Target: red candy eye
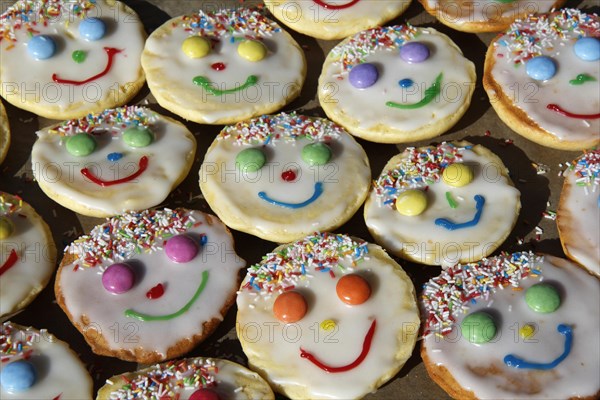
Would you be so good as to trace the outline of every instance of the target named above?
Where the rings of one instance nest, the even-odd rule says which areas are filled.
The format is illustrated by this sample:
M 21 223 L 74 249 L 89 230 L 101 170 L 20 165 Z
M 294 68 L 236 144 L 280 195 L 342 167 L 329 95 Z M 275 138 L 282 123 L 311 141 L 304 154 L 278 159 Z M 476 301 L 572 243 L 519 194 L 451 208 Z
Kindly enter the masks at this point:
M 341 301 L 349 305 L 359 305 L 367 301 L 371 294 L 371 289 L 369 284 L 362 276 L 352 274 L 341 277 L 336 286 L 336 292 Z
M 290 292 L 285 292 L 279 295 L 276 299 L 273 306 L 273 313 L 277 319 L 285 323 L 293 323 L 302 319 L 305 315 L 307 311 L 307 304 L 303 295 L 294 291 L 288 291 Z

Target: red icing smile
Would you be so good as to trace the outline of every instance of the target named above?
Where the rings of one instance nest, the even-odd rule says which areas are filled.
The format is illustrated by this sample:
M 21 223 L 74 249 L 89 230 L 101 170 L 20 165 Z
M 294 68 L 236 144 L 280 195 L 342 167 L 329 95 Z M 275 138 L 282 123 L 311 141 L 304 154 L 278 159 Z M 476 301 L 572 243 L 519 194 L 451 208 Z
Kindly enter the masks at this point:
M 313 0 L 316 4 L 324 8 L 332 10 L 337 10 L 351 7 L 352 6 L 359 2 L 361 0 L 353 0 L 347 3 L 343 4 L 336 5 L 327 3 L 327 2 L 320 0 Z
M 320 361 L 312 354 L 300 348 L 300 356 L 307 359 L 321 369 L 329 373 L 334 373 L 345 372 L 353 369 L 360 365 L 364 360 L 369 353 L 372 341 L 376 326 L 376 320 L 373 320 L 371 326 L 364 339 L 363 344 L 362 350 L 359 356 L 351 363 L 344 366 L 337 367 L 333 367 L 326 364 Z
M 60 78 L 56 72 L 52 76 L 52 80 L 57 83 L 66 84 L 76 85 L 76 86 L 85 84 L 93 81 L 102 77 L 108 73 L 111 69 L 113 64 L 114 56 L 118 53 L 124 51 L 115 48 L 109 47 L 104 47 L 104 50 L 107 54 L 107 63 L 103 71 L 87 79 L 79 81 L 73 80 L 69 80 Z
M 565 110 L 558 105 L 556 104 L 548 104 L 546 108 L 566 117 L 577 119 L 599 119 L 600 117 L 600 113 L 594 114 L 576 114 Z
M 139 166 L 138 171 L 127 177 L 110 181 L 106 181 L 94 176 L 88 168 L 84 168 L 81 170 L 81 174 L 97 185 L 104 187 L 110 186 L 123 183 L 129 182 L 135 179 L 141 175 L 146 169 L 148 165 L 148 156 L 142 156 L 139 162 Z
M 11 268 L 15 265 L 18 260 L 18 256 L 15 250 L 13 248 L 8 258 L 5 262 L 0 269 L 0 276 L 2 275 Z

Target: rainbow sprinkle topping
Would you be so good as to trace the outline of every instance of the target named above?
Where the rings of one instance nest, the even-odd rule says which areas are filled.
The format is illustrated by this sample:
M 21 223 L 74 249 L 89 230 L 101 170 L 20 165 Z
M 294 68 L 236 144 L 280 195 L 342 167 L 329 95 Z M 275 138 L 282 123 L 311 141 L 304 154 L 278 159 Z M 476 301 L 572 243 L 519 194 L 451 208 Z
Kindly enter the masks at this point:
M 497 41 L 494 45 L 503 47 L 509 50 L 503 56 L 508 61 L 519 65 L 534 57 L 547 53 L 551 54 L 560 52 L 564 43 L 574 41 L 582 37 L 600 37 L 600 22 L 597 14 L 587 14 L 577 9 L 564 9 L 555 13 L 539 15 L 532 15 L 522 20 L 516 20 L 502 38 Z
M 86 17 L 88 11 L 96 7 L 96 0 L 72 0 L 68 1 L 58 0 L 40 0 L 36 1 L 24 0 L 20 0 L 7 9 L 0 17 L 0 42 L 4 39 L 13 43 L 17 41 L 16 35 L 16 31 L 23 29 L 30 35 L 40 34 L 36 28 L 40 26 L 46 26 L 50 23 L 60 20 L 66 23 L 75 17 L 81 19 Z M 11 44 L 5 50 L 9 50 L 15 45 Z
M 9 202 L 7 200 L 3 194 L 0 194 L 0 215 L 3 216 L 8 216 L 12 214 L 17 213 L 19 212 L 23 204 L 22 198 L 14 197 L 19 200 L 18 201 L 19 203 L 17 204 Z
M 543 257 L 536 255 L 531 252 L 520 252 L 512 254 L 504 254 L 477 262 L 463 265 L 459 264 L 442 272 L 438 277 L 433 278 L 423 286 L 423 292 L 421 296 L 421 304 L 424 311 L 423 316 L 425 321 L 424 336 L 432 334 L 444 336 L 451 332 L 456 321 L 456 317 L 467 312 L 469 302 L 474 302 L 478 299 L 488 300 L 490 295 L 496 291 L 510 285 L 515 288 L 519 288 L 521 280 L 531 275 L 537 276 L 541 275 Z
M 236 145 L 262 145 L 273 144 L 282 139 L 287 142 L 291 142 L 303 138 L 314 141 L 330 141 L 333 139 L 338 139 L 340 135 L 347 132 L 342 127 L 325 118 L 314 118 L 293 113 L 282 113 L 274 115 L 264 115 L 248 121 L 243 121 L 233 125 L 225 127 L 220 133 L 218 139 L 226 139 L 234 137 Z
M 40 335 L 42 334 L 45 340 L 48 340 L 48 336 L 45 329 L 39 332 L 31 328 L 26 328 L 23 330 L 14 326 L 9 322 L 4 322 L 0 327 L 0 362 L 5 363 L 29 358 L 33 352 L 33 346 L 40 341 Z
M 385 27 L 373 28 L 360 32 L 347 41 L 335 47 L 331 52 L 328 57 L 335 57 L 339 59 L 338 63 L 342 64 L 342 72 L 350 70 L 356 65 L 365 62 L 367 56 L 381 49 L 389 51 L 395 50 L 402 46 L 404 43 L 413 39 L 419 34 L 427 31 L 420 30 L 409 24 Z
M 227 9 L 214 12 L 205 12 L 201 10 L 196 14 L 188 15 L 182 17 L 182 25 L 185 31 L 191 36 L 195 35 L 204 36 L 220 37 L 226 34 L 235 35 L 241 35 L 256 38 L 267 37 L 282 30 L 277 23 L 267 18 L 259 11 L 255 9 L 243 8 L 237 9 Z
M 118 134 L 122 128 L 133 126 L 149 126 L 158 120 L 158 115 L 148 108 L 137 106 L 126 106 L 112 109 L 108 109 L 96 114 L 89 114 L 82 118 L 65 121 L 54 127 L 49 129 L 49 133 L 64 136 L 68 136 L 75 135 L 79 133 L 102 133 L 107 129 L 112 130 L 112 134 Z
M 125 374 L 122 377 L 127 383 L 117 390 L 110 393 L 110 400 L 148 399 L 149 400 L 178 399 L 182 391 L 186 389 L 196 389 L 213 387 L 217 385 L 215 375 L 219 372 L 215 362 L 209 359 L 197 358 L 178 361 L 175 360 L 152 367 L 152 370 L 137 376 L 133 379 L 128 379 Z M 108 380 L 107 383 L 114 384 Z
M 308 278 L 313 278 L 312 272 L 326 273 L 335 278 L 335 269 L 342 271 L 351 270 L 356 267 L 358 262 L 367 258 L 368 250 L 366 242 L 359 242 L 346 235 L 326 233 L 316 233 L 301 240 L 285 246 L 276 252 L 267 254 L 260 263 L 249 266 L 247 275 L 249 280 L 242 289 L 254 290 L 266 295 L 275 292 L 281 292 L 293 289 L 302 282 L 307 283 Z M 352 267 L 343 266 L 341 260 L 347 260 Z
M 443 142 L 436 147 L 431 146 L 419 148 L 409 147 L 402 153 L 402 157 L 399 163 L 392 169 L 383 172 L 374 183 L 374 189 L 379 205 L 384 205 L 394 208 L 396 199 L 405 189 L 418 189 L 434 184 L 440 180 L 444 169 L 449 165 L 461 161 L 463 152 L 473 147 L 472 146 L 458 147 L 450 143 Z
M 588 152 L 576 160 L 575 164 L 570 166 L 570 170 L 574 172 L 577 178 L 576 181 L 577 186 L 581 186 L 586 188 L 586 193 L 588 187 L 593 186 L 592 190 L 595 191 L 600 183 L 600 149 Z
M 89 235 L 82 236 L 66 247 L 65 252 L 76 256 L 78 261 L 73 269 L 77 270 L 81 267 L 94 267 L 105 261 L 113 263 L 116 259 L 121 261 L 130 258 L 136 254 L 151 253 L 162 249 L 165 240 L 173 236 L 184 232 L 196 225 L 194 218 L 183 209 L 165 209 L 163 210 L 146 210 L 139 212 L 132 211 L 107 219 L 105 223 L 94 227 Z

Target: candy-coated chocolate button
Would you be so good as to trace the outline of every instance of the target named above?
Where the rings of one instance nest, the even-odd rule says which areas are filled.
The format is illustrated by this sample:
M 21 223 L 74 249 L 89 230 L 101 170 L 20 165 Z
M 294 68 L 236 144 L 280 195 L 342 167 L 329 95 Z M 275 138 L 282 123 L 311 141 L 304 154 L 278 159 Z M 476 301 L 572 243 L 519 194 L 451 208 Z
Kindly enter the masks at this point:
M 561 302 L 559 294 L 555 287 L 550 284 L 544 283 L 539 283 L 528 288 L 525 294 L 525 300 L 530 309 L 538 313 L 550 313 L 555 311 L 559 307 Z
M 397 210 L 401 215 L 408 216 L 415 216 L 419 215 L 424 212 L 427 207 L 427 196 L 423 191 L 414 189 L 410 189 L 403 192 L 397 197 L 395 205 Z
M 153 142 L 154 138 L 153 134 L 148 128 L 144 127 L 131 127 L 124 131 L 122 137 L 124 142 L 129 146 L 134 148 L 138 148 L 145 147 L 149 145 Z
M 127 292 L 133 287 L 135 278 L 134 273 L 130 266 L 124 263 L 116 263 L 108 267 L 104 272 L 102 276 L 102 284 L 107 291 L 114 294 L 121 294 Z
M 266 162 L 266 156 L 260 149 L 256 148 L 250 148 L 240 151 L 237 155 L 235 161 L 238 169 L 244 172 L 253 172 L 257 171 L 263 167 Z
M 273 313 L 277 319 L 285 323 L 293 323 L 302 319 L 305 315 L 307 311 L 307 304 L 303 295 L 295 291 L 289 291 L 280 294 L 276 299 L 273 305 Z
M 0 240 L 3 240 L 8 238 L 12 234 L 14 230 L 14 226 L 12 222 L 9 218 L 2 216 L 0 216 Z
M 0 375 L 0 384 L 5 391 L 11 393 L 24 391 L 34 385 L 36 380 L 36 371 L 34 366 L 30 362 L 23 360 L 19 360 L 5 365 Z
M 185 263 L 190 261 L 195 258 L 199 251 L 199 247 L 195 240 L 189 236 L 184 234 L 180 234 L 171 238 L 166 242 L 165 249 L 166 254 L 169 259 L 177 263 Z
M 443 171 L 442 178 L 445 183 L 451 186 L 456 187 L 462 187 L 467 185 L 473 181 L 474 177 L 472 169 L 469 166 L 462 163 L 455 163 L 450 165 Z
M 410 42 L 400 47 L 400 56 L 403 61 L 410 63 L 420 63 L 428 59 L 430 54 L 429 48 L 425 44 L 417 42 Z
M 66 142 L 66 148 L 68 153 L 75 156 L 80 157 L 86 156 L 92 153 L 96 148 L 96 142 L 94 138 L 90 135 L 86 133 L 79 133 L 69 137 Z
M 361 89 L 367 88 L 375 84 L 379 77 L 378 71 L 375 65 L 370 63 L 363 63 L 355 66 L 350 70 L 349 77 L 349 81 L 352 86 L 356 88 Z
M 189 400 L 220 400 L 220 398 L 218 394 L 214 391 L 210 389 L 206 388 L 201 388 L 203 389 L 196 390 L 189 398 Z
M 98 18 L 93 17 L 91 18 L 86 18 L 81 21 L 79 27 L 79 32 L 80 36 L 89 41 L 95 41 L 100 39 L 104 37 L 106 33 L 106 25 L 102 20 Z
M 56 44 L 53 38 L 49 36 L 45 35 L 37 35 L 30 39 L 27 45 L 27 49 L 29 54 L 34 58 L 39 60 L 43 60 L 47 59 L 51 57 L 55 54 L 56 50 Z
M 557 70 L 556 65 L 553 59 L 549 57 L 545 56 L 539 56 L 531 59 L 526 62 L 526 72 L 528 76 L 535 80 L 541 81 L 545 81 L 550 79 L 555 76 Z
M 265 45 L 261 41 L 253 40 L 247 40 L 242 42 L 238 46 L 238 54 L 243 58 L 249 61 L 253 62 L 257 62 L 265 58 L 267 54 L 267 49 Z
M 193 59 L 205 57 L 207 55 L 208 55 L 211 49 L 211 44 L 209 40 L 205 38 L 198 36 L 192 36 L 185 39 L 182 44 L 182 50 L 186 56 Z
M 359 275 L 353 274 L 349 274 L 340 278 L 336 286 L 336 292 L 341 301 L 349 305 L 359 305 L 367 301 L 371 294 L 371 288 L 367 281 Z
M 600 60 L 600 39 L 592 37 L 585 37 L 578 39 L 574 46 L 574 51 L 577 57 L 585 61 L 595 61 Z
M 331 156 L 331 150 L 327 144 L 319 142 L 308 144 L 303 147 L 301 154 L 303 161 L 312 166 L 319 165 L 324 165 L 330 160 Z
M 496 325 L 492 317 L 488 314 L 484 312 L 475 312 L 465 317 L 460 325 L 462 334 L 469 342 L 479 344 L 486 343 L 492 340 L 496 335 L 497 330 Z

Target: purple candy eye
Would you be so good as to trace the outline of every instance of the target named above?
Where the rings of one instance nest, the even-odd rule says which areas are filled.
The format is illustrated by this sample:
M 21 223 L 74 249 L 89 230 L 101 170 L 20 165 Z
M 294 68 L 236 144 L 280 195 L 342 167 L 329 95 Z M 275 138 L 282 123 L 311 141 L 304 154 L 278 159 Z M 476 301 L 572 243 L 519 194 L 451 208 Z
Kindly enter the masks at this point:
M 430 57 L 430 53 L 429 49 L 425 44 L 418 42 L 410 42 L 400 47 L 400 56 L 402 60 L 408 63 L 420 63 L 426 60 Z
M 122 263 L 117 263 L 108 267 L 104 272 L 102 276 L 102 284 L 107 291 L 113 294 L 121 294 L 127 292 L 133 287 L 135 279 L 134 273 L 132 269 L 128 264 Z
M 199 250 L 198 245 L 194 239 L 187 235 L 183 234 L 172 237 L 168 240 L 165 246 L 165 251 L 168 258 L 174 262 L 179 263 L 185 263 L 190 261 L 195 258 Z
M 377 68 L 373 64 L 369 63 L 364 63 L 354 66 L 350 71 L 349 76 L 349 80 L 351 85 L 356 88 L 362 89 L 367 88 L 375 84 L 379 76 Z

